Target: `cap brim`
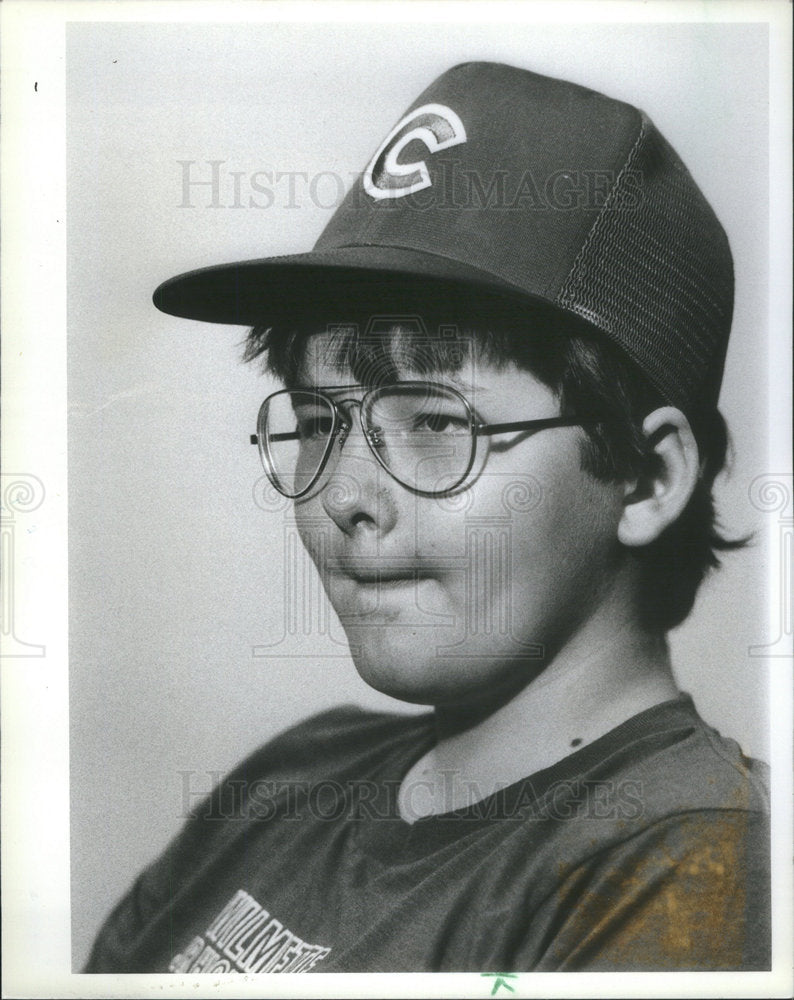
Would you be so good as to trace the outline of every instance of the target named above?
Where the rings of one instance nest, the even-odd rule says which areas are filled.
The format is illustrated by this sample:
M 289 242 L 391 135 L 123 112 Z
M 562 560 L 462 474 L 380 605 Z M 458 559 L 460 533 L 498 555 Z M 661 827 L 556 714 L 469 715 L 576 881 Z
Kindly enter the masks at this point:
M 344 310 L 374 309 L 382 312 L 408 304 L 414 298 L 445 290 L 451 293 L 494 296 L 501 299 L 541 302 L 525 291 L 485 271 L 434 254 L 394 247 L 356 246 L 212 266 L 182 274 L 163 282 L 155 291 L 152 299 L 159 310 L 178 317 L 236 325 L 279 324 L 317 313 L 334 312 L 328 319 L 344 320 Z

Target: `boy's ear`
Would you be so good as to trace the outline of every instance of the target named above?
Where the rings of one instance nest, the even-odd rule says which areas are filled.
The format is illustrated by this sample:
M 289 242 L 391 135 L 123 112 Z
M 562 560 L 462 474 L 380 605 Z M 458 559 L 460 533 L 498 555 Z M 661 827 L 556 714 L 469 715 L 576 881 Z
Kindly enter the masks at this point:
M 673 407 L 662 407 L 649 414 L 643 422 L 643 432 L 648 442 L 649 460 L 644 471 L 636 481 L 626 483 L 623 512 L 618 527 L 618 538 L 625 545 L 635 547 L 647 545 L 652 542 L 681 515 L 691 497 L 699 477 L 699 459 L 698 448 L 688 420 L 681 411 Z

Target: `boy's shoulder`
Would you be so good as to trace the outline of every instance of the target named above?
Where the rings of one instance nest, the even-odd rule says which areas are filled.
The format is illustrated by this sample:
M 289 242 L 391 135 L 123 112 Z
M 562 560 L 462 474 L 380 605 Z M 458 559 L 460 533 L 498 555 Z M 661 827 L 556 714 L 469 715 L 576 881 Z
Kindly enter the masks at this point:
M 641 782 L 649 813 L 665 814 L 690 810 L 736 810 L 769 814 L 769 766 L 764 762 L 746 755 L 735 740 L 724 736 L 700 717 L 690 697 L 684 693 L 678 698 L 641 714 L 626 723 L 622 750 L 617 751 L 619 759 L 618 770 Z
M 700 717 L 690 697 L 686 693 L 632 717 L 596 741 L 529 779 L 535 794 L 534 816 L 588 821 L 561 824 L 557 833 L 575 842 L 581 835 L 595 854 L 655 829 L 673 825 L 740 823 L 765 827 L 769 813 L 769 765 L 745 755 L 736 741 L 723 736 Z

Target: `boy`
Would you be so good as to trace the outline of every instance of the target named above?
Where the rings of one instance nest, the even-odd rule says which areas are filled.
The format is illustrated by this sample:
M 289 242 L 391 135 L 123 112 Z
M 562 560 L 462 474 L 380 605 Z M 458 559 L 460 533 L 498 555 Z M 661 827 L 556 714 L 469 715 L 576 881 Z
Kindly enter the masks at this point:
M 385 138 L 310 254 L 221 266 L 177 277 L 156 290 L 155 305 L 172 314 L 251 326 L 246 357 L 263 358 L 286 387 L 263 402 L 254 439 L 273 487 L 294 500 L 297 527 L 347 635 L 357 670 L 375 689 L 434 711 L 411 718 L 339 708 L 298 725 L 255 754 L 222 783 L 112 914 L 89 959 L 88 971 L 173 972 L 760 969 L 769 967 L 768 831 L 764 768 L 703 723 L 674 680 L 664 634 L 689 614 L 700 580 L 730 543 L 716 532 L 710 488 L 725 459 L 727 435 L 717 404 L 732 309 L 733 265 L 724 231 L 678 157 L 641 111 L 577 86 L 497 64 L 455 66 L 431 85 Z

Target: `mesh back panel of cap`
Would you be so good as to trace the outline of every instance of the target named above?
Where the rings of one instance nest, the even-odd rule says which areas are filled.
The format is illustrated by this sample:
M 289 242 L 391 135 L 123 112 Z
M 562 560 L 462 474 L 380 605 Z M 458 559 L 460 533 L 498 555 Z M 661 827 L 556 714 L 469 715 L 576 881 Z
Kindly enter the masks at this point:
M 558 304 L 592 322 L 613 338 L 635 361 L 669 402 L 687 411 L 716 405 L 733 309 L 733 267 L 725 232 L 678 156 L 646 117 L 637 140 L 557 298 Z

